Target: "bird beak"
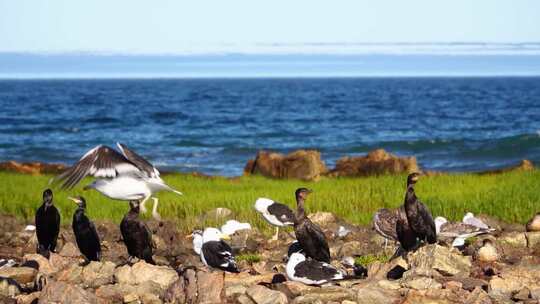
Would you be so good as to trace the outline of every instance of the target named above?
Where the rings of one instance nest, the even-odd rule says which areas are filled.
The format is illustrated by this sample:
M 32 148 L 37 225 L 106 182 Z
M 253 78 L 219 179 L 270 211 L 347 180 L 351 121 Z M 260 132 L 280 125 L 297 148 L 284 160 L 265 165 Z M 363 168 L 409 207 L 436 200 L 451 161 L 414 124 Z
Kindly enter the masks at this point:
M 77 204 L 79 203 L 78 199 L 77 199 L 73 197 L 68 197 L 69 200 L 71 200 Z
M 221 234 L 220 238 L 223 240 L 229 240 L 231 239 L 229 235 L 225 234 Z
M 193 239 L 194 237 L 194 235 L 193 234 L 190 234 L 185 236 L 187 239 Z

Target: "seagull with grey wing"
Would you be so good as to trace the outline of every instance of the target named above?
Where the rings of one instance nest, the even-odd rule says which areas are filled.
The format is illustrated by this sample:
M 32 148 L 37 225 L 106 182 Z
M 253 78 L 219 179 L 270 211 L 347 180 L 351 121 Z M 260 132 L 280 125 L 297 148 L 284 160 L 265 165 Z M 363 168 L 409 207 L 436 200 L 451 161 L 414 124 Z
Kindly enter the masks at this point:
M 161 179 L 159 171 L 154 166 L 141 156 L 130 150 L 123 144 L 117 143 L 120 152 L 104 145 L 98 145 L 83 155 L 81 159 L 71 167 L 53 179 L 53 182 L 62 182 L 61 189 L 71 189 L 81 181 L 85 176 L 91 176 L 96 178 L 91 184 L 84 187 L 85 190 L 90 189 L 94 189 L 107 197 L 115 200 L 130 201 L 135 200 L 142 201 L 140 205 L 141 212 L 145 213 L 146 211 L 144 204 L 148 199 L 152 197 L 154 204 L 152 214 L 155 219 L 161 218 L 157 212 L 158 199 L 152 196 L 159 191 L 169 191 L 182 195 L 182 193 L 172 188 Z

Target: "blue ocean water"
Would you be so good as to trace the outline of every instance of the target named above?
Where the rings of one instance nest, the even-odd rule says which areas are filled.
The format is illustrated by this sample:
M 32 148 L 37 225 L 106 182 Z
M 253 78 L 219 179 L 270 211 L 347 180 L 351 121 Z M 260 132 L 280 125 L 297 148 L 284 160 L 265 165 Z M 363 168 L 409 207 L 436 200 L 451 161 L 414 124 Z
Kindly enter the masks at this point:
M 114 145 L 116 141 L 123 142 L 162 168 L 230 176 L 240 175 L 247 160 L 254 157 L 259 148 L 285 152 L 303 148 L 319 149 L 327 165 L 331 167 L 339 157 L 362 154 L 379 147 L 400 155 L 415 155 L 423 169 L 457 171 L 475 171 L 512 165 L 525 158 L 540 162 L 540 77 L 490 78 L 380 78 L 284 79 L 173 79 L 133 80 L 0 80 L 0 160 L 41 161 L 71 164 L 89 149 L 98 144 Z

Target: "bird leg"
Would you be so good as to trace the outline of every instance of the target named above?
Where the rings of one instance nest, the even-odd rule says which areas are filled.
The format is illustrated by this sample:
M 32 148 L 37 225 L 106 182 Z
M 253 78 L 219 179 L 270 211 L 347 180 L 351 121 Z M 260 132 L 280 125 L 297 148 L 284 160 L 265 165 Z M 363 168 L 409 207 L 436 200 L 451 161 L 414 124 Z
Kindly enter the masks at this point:
M 152 215 L 155 220 L 160 221 L 161 221 L 161 217 L 157 211 L 158 202 L 158 198 L 154 197 L 152 197 L 152 198 L 154 202 L 152 211 Z
M 145 197 L 139 205 L 141 213 L 145 214 L 147 211 L 146 206 L 145 208 L 145 203 L 150 197 L 151 196 L 146 196 L 148 197 Z
M 277 241 L 279 238 L 279 227 L 276 227 L 275 229 L 275 233 L 271 240 Z

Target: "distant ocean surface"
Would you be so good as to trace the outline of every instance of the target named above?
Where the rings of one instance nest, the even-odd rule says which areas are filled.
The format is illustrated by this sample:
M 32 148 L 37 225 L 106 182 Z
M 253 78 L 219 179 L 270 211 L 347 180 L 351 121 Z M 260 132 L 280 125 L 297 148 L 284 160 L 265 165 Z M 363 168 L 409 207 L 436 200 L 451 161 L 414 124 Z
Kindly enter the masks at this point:
M 120 80 L 0 80 L 0 160 L 37 161 L 71 164 L 96 144 L 114 145 L 118 141 L 126 144 L 161 168 L 186 172 L 197 171 L 208 174 L 230 176 L 241 175 L 246 161 L 262 149 L 286 152 L 298 149 L 319 149 L 327 166 L 332 167 L 338 158 L 349 155 L 360 155 L 379 147 L 399 155 L 416 156 L 423 169 L 451 171 L 476 171 L 512 165 L 525 158 L 540 163 L 540 78 L 529 77 L 492 78 L 372 78 L 292 79 L 190 79 Z

